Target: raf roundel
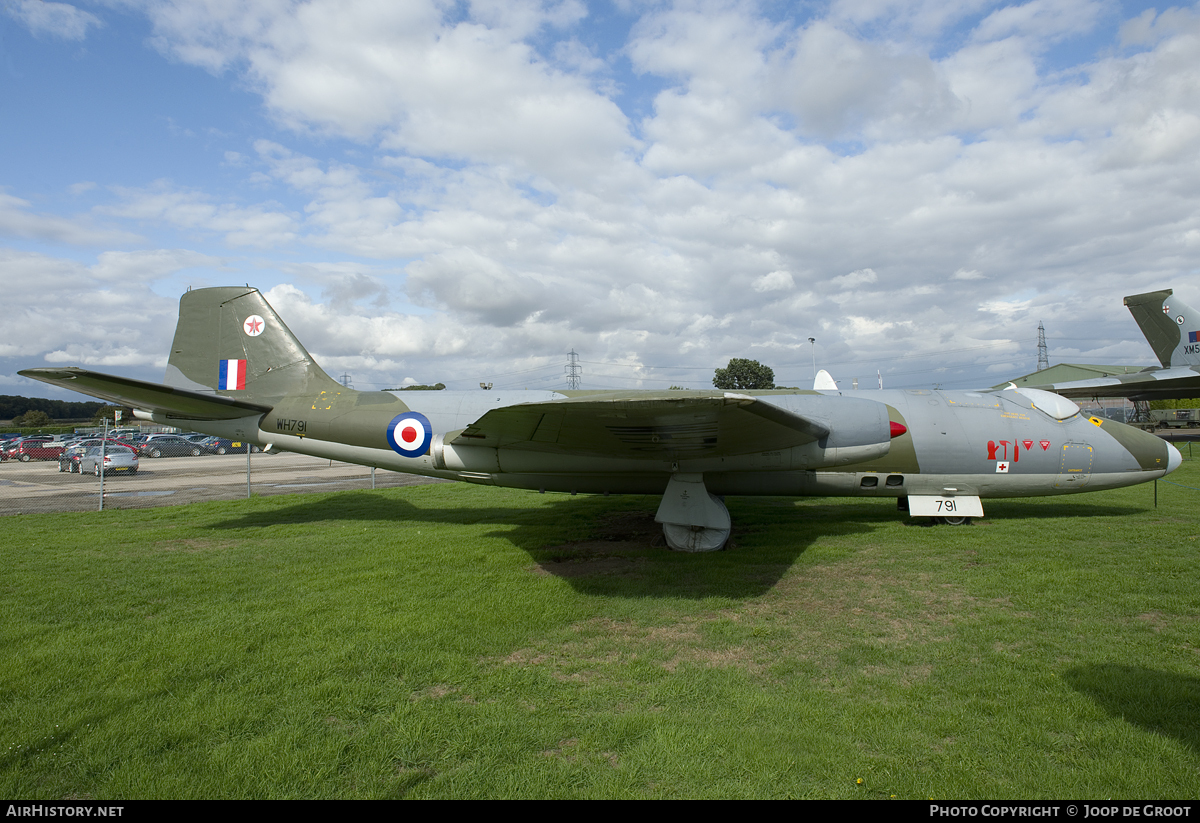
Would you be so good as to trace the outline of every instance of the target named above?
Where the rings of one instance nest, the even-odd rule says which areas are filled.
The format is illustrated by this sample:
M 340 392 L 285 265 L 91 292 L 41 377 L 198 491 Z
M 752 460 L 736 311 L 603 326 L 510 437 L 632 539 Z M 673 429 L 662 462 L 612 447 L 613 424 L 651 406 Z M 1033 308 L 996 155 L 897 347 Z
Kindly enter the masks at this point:
M 420 457 L 428 451 L 432 438 L 432 428 L 427 418 L 422 414 L 410 411 L 396 416 L 389 424 L 387 430 L 387 440 L 391 448 L 399 454 L 406 457 Z

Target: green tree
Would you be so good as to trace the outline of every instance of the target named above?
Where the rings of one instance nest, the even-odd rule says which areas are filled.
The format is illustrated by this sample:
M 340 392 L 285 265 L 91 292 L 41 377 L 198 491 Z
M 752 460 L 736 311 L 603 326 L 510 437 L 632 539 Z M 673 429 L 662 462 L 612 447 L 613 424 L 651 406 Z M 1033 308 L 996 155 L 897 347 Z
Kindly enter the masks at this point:
M 713 384 L 716 388 L 728 390 L 747 389 L 774 389 L 774 375 L 772 369 L 754 360 L 739 358 L 732 358 L 726 368 L 716 368 Z
M 1200 399 L 1190 398 L 1182 399 L 1154 400 L 1149 403 L 1152 410 L 1181 409 L 1200 408 Z
M 98 409 L 93 417 L 92 422 L 95 425 L 99 425 L 106 419 L 115 424 L 115 412 L 119 409 L 122 413 L 122 423 L 128 423 L 134 420 L 131 408 L 117 405 L 105 405 Z
M 53 424 L 53 420 L 46 412 L 38 410 L 30 410 L 23 414 L 14 417 L 12 421 L 14 425 L 22 427 L 39 427 Z
M 0 395 L 0 419 L 12 419 L 31 410 L 41 410 L 55 420 L 74 419 L 90 419 L 96 409 L 104 405 L 98 402 L 70 402 L 40 398 L 28 398 L 20 396 Z

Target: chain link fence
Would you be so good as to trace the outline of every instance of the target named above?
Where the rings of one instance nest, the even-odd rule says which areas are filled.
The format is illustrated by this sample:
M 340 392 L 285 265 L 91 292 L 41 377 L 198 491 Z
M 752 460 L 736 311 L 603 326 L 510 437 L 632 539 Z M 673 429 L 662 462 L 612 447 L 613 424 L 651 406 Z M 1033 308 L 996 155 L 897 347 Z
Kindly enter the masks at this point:
M 136 473 L 107 471 L 100 477 L 91 466 L 80 472 L 56 457 L 6 460 L 0 463 L 0 515 L 155 507 L 211 500 L 245 499 L 249 496 L 380 488 L 444 481 L 290 453 L 238 452 L 154 458 L 139 454 Z

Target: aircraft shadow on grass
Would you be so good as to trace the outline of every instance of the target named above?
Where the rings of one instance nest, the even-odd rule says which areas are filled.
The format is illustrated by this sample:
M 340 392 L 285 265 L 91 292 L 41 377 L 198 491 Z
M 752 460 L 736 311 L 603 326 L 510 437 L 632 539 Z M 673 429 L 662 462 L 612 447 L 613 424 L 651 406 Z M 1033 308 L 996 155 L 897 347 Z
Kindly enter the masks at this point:
M 1109 663 L 1101 663 L 1076 667 L 1069 670 L 1063 676 L 1065 682 L 1076 691 L 1090 698 L 1107 713 L 1149 732 L 1175 738 L 1190 748 L 1193 753 L 1200 753 L 1200 678 L 1138 666 Z
M 653 520 L 659 499 L 639 496 L 562 498 L 534 508 L 518 506 L 422 506 L 405 499 L 365 491 L 341 493 L 321 500 L 306 499 L 286 507 L 234 517 L 214 524 L 215 529 L 243 531 L 279 525 L 341 521 L 413 523 L 454 525 L 491 524 L 497 527 L 486 535 L 505 539 L 528 555 L 541 573 L 558 576 L 580 591 L 615 596 L 755 597 L 769 590 L 812 543 L 828 535 L 862 534 L 866 536 L 897 516 L 889 506 L 861 507 L 845 510 L 835 504 L 808 507 L 814 516 L 799 517 L 791 499 L 757 498 L 729 502 L 747 517 L 725 552 L 689 554 L 668 550 L 662 538 L 661 525 Z
M 230 518 L 213 527 L 240 531 L 277 525 L 350 521 L 457 525 L 492 524 L 497 527 L 486 536 L 503 538 L 528 555 L 540 573 L 559 577 L 581 592 L 609 596 L 757 597 L 772 589 L 809 547 L 823 538 L 850 535 L 869 541 L 871 534 L 904 516 L 880 500 L 869 506 L 832 499 L 806 499 L 800 504 L 790 498 L 729 498 L 739 523 L 725 552 L 691 554 L 672 551 L 664 544 L 660 524 L 654 521 L 658 498 L 636 496 L 560 498 L 536 507 L 493 505 L 423 506 L 395 496 L 363 491 L 345 492 L 319 500 L 308 498 L 287 507 Z M 1069 502 L 1029 507 L 1011 505 L 1009 517 L 1046 519 L 1128 515 L 1141 510 L 1135 507 Z M 925 519 L 907 521 L 912 525 L 926 525 Z

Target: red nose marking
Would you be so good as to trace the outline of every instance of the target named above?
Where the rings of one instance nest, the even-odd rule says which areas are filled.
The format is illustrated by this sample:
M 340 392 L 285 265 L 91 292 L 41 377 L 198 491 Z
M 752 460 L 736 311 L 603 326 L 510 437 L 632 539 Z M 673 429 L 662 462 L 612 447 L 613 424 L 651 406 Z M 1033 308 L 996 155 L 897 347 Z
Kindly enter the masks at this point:
M 899 437 L 907 432 L 907 428 L 903 424 L 893 421 L 890 424 L 890 434 L 891 438 Z
M 401 435 L 403 442 L 410 443 L 416 440 L 417 434 L 416 429 L 412 426 L 406 426 L 402 431 Z

